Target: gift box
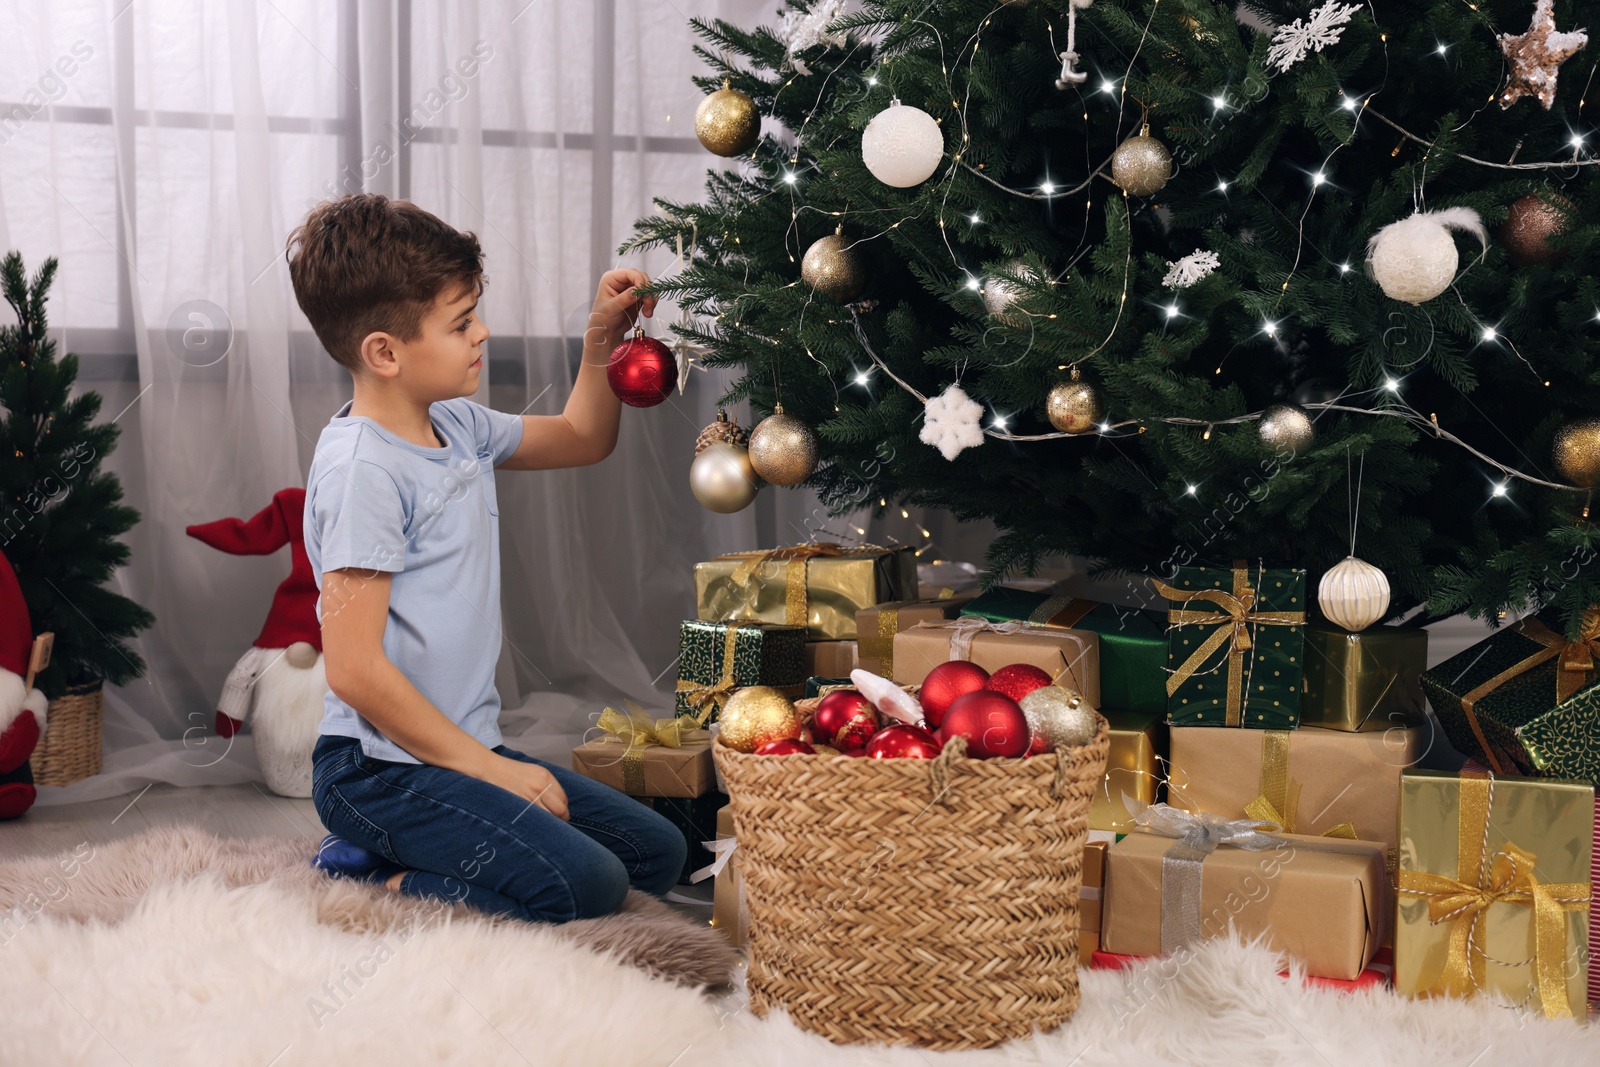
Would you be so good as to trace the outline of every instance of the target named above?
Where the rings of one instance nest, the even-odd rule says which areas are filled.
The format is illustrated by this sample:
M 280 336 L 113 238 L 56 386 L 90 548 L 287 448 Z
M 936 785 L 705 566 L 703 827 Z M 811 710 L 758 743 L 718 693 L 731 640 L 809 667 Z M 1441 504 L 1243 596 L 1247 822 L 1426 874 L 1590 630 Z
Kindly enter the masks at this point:
M 1401 776 L 1426 752 L 1431 731 L 1422 725 L 1395 726 L 1372 721 L 1366 730 L 1354 733 L 1305 726 L 1293 731 L 1218 730 L 1204 727 L 1171 727 L 1171 766 L 1167 787 L 1169 804 L 1188 810 L 1209 812 L 1227 819 L 1249 818 L 1275 823 L 1290 833 L 1338 836 L 1383 842 L 1388 850 L 1398 845 L 1398 808 Z
M 1087 959 L 1094 949 L 1085 950 L 1084 933 L 1093 934 L 1097 942 L 1101 925 L 1102 903 L 1106 856 L 1108 845 L 1103 842 L 1090 842 L 1085 845 L 1078 910 L 1079 926 L 1079 959 Z
M 1600 648 L 1600 611 L 1591 608 L 1584 616 L 1578 641 L 1565 639 L 1559 611 L 1548 609 L 1507 627 L 1422 674 L 1421 686 L 1452 744 L 1461 752 L 1478 756 L 1496 773 L 1600 781 L 1600 671 L 1595 670 L 1594 652 Z
M 714 721 L 717 712 L 736 688 L 759 685 L 774 687 L 795 698 L 802 694 L 806 675 L 804 663 L 805 628 L 797 626 L 746 622 L 732 623 L 689 620 L 682 622 L 675 711 L 680 715 L 692 717 L 702 726 Z
M 1262 935 L 1270 947 L 1302 963 L 1309 975 L 1354 981 L 1370 962 L 1383 939 L 1384 846 L 1380 843 L 1283 834 L 1263 834 L 1240 822 L 1230 840 L 1208 853 L 1188 839 L 1141 831 L 1122 838 L 1108 851 L 1100 943 L 1105 952 L 1136 955 L 1168 955 L 1235 928 L 1247 940 Z
M 853 681 L 848 677 L 833 677 L 813 676 L 806 679 L 804 690 L 804 698 L 812 698 L 820 696 L 825 688 L 843 687 L 848 688 L 853 686 Z
M 726 554 L 695 566 L 697 617 L 707 621 L 761 621 L 806 627 L 811 640 L 855 640 L 857 610 L 883 602 L 914 598 L 917 590 L 916 559 L 911 546 L 847 548 L 833 543 L 811 543 L 769 550 Z
M 715 873 L 713 888 L 713 907 L 711 925 L 724 934 L 735 948 L 743 948 L 748 941 L 748 912 L 745 902 L 737 847 L 729 849 L 725 863 L 719 854 L 718 860 L 723 867 Z M 723 807 L 716 814 L 716 839 L 719 844 L 735 840 L 731 808 Z
M 1051 595 L 1002 586 L 990 589 L 967 604 L 960 613 L 996 621 L 1019 620 L 1036 627 L 1091 631 L 1099 635 L 1100 695 L 1105 707 L 1127 711 L 1165 715 L 1167 703 L 1165 684 L 1167 660 L 1166 620 L 1162 614 L 1085 599 Z
M 1097 708 L 1100 704 L 1098 656 L 1098 636 L 1090 632 L 1028 627 L 1016 622 L 995 624 L 979 618 L 967 617 L 952 621 L 920 623 L 895 635 L 893 681 L 902 684 L 920 684 L 934 667 L 953 659 L 969 660 L 991 672 L 1013 663 L 1027 663 L 1045 670 L 1059 685 L 1076 691 Z
M 847 677 L 858 665 L 858 642 L 853 641 L 807 641 L 804 646 L 804 669 L 806 676 Z
M 1298 725 L 1303 668 L 1303 635 L 1306 605 L 1304 569 L 1235 561 L 1232 566 L 1192 565 L 1177 567 L 1171 585 L 1152 579 L 1153 588 L 1171 602 L 1168 618 L 1168 720 L 1173 725 L 1231 726 L 1273 730 L 1293 729 Z
M 714 763 L 711 753 L 709 731 L 693 728 L 687 719 L 652 720 L 637 711 L 628 716 L 607 707 L 597 723 L 603 734 L 572 749 L 572 769 L 591 779 L 636 797 L 694 798 L 712 790 L 714 783 Z
M 1134 827 L 1133 816 L 1125 804 L 1124 797 L 1131 797 L 1143 806 L 1155 803 L 1165 776 L 1162 769 L 1168 748 L 1168 730 L 1163 710 L 1142 713 L 1109 708 L 1101 712 L 1110 725 L 1110 748 L 1105 775 L 1090 808 L 1089 823 L 1092 830 L 1126 834 Z
M 862 608 L 856 613 L 857 639 L 860 650 L 859 667 L 885 678 L 893 677 L 893 638 L 898 632 L 923 622 L 935 622 L 955 618 L 972 599 L 971 595 L 951 596 L 893 602 Z
M 635 797 L 669 820 L 683 835 L 688 847 L 687 857 L 678 880 L 679 884 L 690 884 L 695 871 L 715 862 L 715 858 L 702 843 L 715 838 L 717 827 L 717 815 L 729 802 L 727 794 L 713 791 L 694 798 L 660 797 Z
M 1518 1003 L 1537 1003 L 1546 1017 L 1585 1016 L 1594 790 L 1588 782 L 1498 776 L 1473 772 L 1410 771 L 1401 780 L 1397 923 L 1394 941 L 1396 990 L 1412 996 L 1468 996 L 1490 990 Z
M 1426 668 L 1428 633 L 1422 628 L 1381 626 L 1357 633 L 1329 626 L 1310 625 L 1304 633 L 1302 698 L 1299 725 L 1354 732 L 1371 722 L 1420 721 L 1424 713 L 1420 677 Z

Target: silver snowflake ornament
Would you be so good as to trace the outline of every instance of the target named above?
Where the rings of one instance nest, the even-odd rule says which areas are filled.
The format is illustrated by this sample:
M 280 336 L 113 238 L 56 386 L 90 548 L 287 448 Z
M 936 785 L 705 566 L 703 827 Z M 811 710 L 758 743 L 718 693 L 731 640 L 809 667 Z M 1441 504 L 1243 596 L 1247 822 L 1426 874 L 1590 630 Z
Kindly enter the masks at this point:
M 1217 254 L 1211 251 L 1196 251 L 1175 262 L 1168 261 L 1167 265 L 1169 269 L 1162 282 L 1163 286 L 1174 289 L 1186 288 L 1205 278 L 1220 266 L 1220 260 Z
M 1307 20 L 1299 19 L 1274 31 L 1267 57 L 1267 65 L 1276 66 L 1280 72 L 1286 72 L 1313 50 L 1320 52 L 1324 47 L 1337 43 L 1342 34 L 1344 26 L 1361 8 L 1359 4 L 1342 4 L 1330 0 L 1312 12 Z

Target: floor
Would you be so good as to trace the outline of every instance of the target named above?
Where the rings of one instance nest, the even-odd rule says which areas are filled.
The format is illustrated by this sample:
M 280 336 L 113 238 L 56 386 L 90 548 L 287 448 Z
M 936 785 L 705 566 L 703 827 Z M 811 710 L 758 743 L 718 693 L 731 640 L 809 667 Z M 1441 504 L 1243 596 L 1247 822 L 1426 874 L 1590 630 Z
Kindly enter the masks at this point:
M 123 796 L 79 804 L 35 807 L 18 819 L 0 823 L 0 861 L 69 851 L 81 843 L 101 844 L 158 826 L 186 823 L 196 824 L 219 836 L 246 839 L 264 837 L 299 837 L 314 848 L 327 833 L 310 799 L 278 796 L 258 782 L 242 785 L 187 787 L 153 784 Z M 709 918 L 712 882 L 707 880 L 695 885 L 680 885 L 667 897 L 668 902 L 697 918 Z

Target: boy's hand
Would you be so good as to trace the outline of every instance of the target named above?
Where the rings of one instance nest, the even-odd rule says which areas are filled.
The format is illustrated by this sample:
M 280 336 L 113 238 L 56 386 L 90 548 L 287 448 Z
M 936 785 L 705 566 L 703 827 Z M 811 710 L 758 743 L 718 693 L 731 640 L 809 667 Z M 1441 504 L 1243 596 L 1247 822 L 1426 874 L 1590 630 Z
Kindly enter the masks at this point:
M 629 268 L 619 268 L 605 273 L 600 280 L 584 342 L 609 350 L 620 343 L 640 312 L 646 317 L 652 317 L 657 301 L 655 296 L 640 297 L 635 292 L 635 287 L 649 284 L 650 279 L 644 272 Z
M 502 788 L 564 820 L 568 820 L 569 814 L 566 794 L 549 771 L 542 767 L 493 753 L 493 758 L 483 780 Z

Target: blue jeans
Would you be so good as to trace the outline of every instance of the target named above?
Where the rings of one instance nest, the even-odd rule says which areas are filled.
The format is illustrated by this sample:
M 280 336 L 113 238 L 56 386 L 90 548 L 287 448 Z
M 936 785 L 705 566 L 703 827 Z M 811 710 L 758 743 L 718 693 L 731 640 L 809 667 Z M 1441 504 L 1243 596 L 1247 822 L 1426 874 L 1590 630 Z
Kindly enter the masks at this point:
M 465 903 L 480 910 L 534 921 L 562 922 L 614 913 L 631 886 L 659 896 L 675 885 L 686 859 L 687 842 L 674 824 L 637 800 L 569 770 L 500 745 L 494 753 L 546 768 L 567 794 L 569 822 L 499 786 L 438 766 L 366 758 L 357 739 L 323 734 L 313 751 L 313 804 L 327 829 L 408 869 L 399 886 L 406 895 Z

